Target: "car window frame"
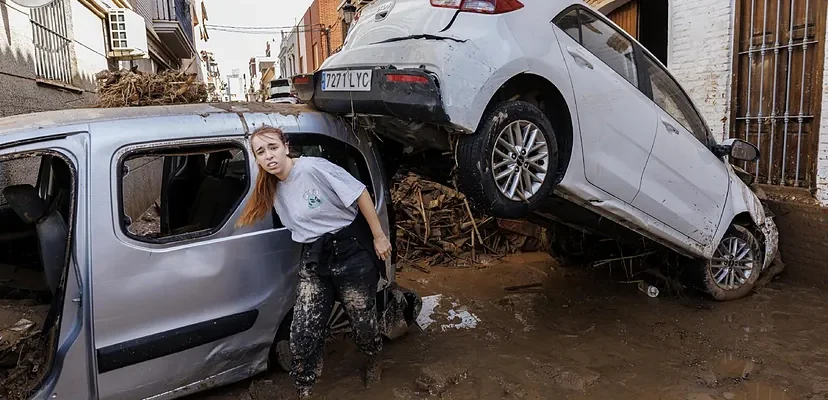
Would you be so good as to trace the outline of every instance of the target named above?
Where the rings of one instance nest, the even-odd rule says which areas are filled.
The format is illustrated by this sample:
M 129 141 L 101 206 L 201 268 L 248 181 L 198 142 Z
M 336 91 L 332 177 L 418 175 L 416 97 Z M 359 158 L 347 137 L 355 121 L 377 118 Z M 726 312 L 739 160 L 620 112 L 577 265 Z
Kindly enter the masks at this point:
M 642 82 L 646 82 L 649 77 L 641 67 L 641 61 L 644 56 L 642 48 L 638 42 L 616 24 L 602 14 L 580 4 L 573 4 L 560 12 L 549 22 L 564 34 L 576 41 L 581 48 L 598 59 L 602 64 L 614 72 L 625 82 L 646 95 L 651 96 L 651 86 L 642 86 Z M 633 84 L 628 79 L 606 63 L 601 58 L 586 47 L 583 43 L 583 36 L 581 19 L 578 15 L 578 38 L 574 38 L 567 33 L 559 24 L 564 17 L 573 11 L 577 11 L 580 15 L 584 11 L 596 19 L 604 23 L 614 30 L 624 38 L 629 41 L 633 48 L 633 62 L 636 68 L 636 74 L 637 84 Z M 559 49 L 563 52 L 563 48 Z
M 117 223 L 121 234 L 131 240 L 143 245 L 160 246 L 178 246 L 210 239 L 224 229 L 250 194 L 253 189 L 249 153 L 241 138 L 231 137 L 222 137 L 206 140 L 178 139 L 139 144 L 132 144 L 118 152 L 115 162 L 116 179 Z M 157 238 L 148 238 L 135 235 L 127 229 L 123 192 L 124 165 L 127 160 L 136 156 L 156 154 L 163 155 L 166 149 L 169 153 L 191 151 L 209 147 L 224 148 L 234 147 L 244 154 L 247 173 L 246 186 L 242 196 L 237 200 L 232 209 L 225 217 L 221 224 L 213 228 L 183 233 Z
M 693 133 L 691 129 L 684 126 L 671 114 L 657 103 L 651 86 L 653 85 L 652 78 L 646 65 L 642 65 L 646 78 L 647 86 L 649 90 L 647 94 L 654 105 L 663 111 L 679 124 L 683 128 L 689 132 L 691 136 L 701 143 L 704 147 L 710 150 L 717 144 L 709 127 L 694 103 L 683 87 L 667 68 L 642 46 L 639 45 L 646 58 L 642 58 L 642 64 L 648 60 L 651 62 L 673 82 L 679 90 L 680 94 L 686 99 L 690 106 L 693 114 L 701 123 L 701 126 L 704 131 L 706 143 L 702 141 Z

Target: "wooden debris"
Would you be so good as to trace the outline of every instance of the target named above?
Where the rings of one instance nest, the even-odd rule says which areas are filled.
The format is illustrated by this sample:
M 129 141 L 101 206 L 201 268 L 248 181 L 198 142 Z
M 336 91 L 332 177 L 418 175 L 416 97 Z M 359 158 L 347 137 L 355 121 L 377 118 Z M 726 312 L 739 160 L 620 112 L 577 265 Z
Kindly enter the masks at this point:
M 392 200 L 395 208 L 397 225 L 397 247 L 401 265 L 432 266 L 445 263 L 450 266 L 471 266 L 478 263 L 480 256 L 489 256 L 500 257 L 523 250 L 525 244 L 542 240 L 546 237 L 545 229 L 526 221 L 505 221 L 474 213 L 469 206 L 465 196 L 455 189 L 421 178 L 414 174 L 395 177 L 392 190 Z M 528 241 L 527 233 L 533 235 L 532 240 Z
M 199 103 L 207 101 L 208 96 L 206 84 L 197 78 L 197 74 L 190 74 L 180 71 L 165 71 L 155 74 L 122 70 L 117 72 L 103 71 L 96 74 L 96 80 L 98 92 L 98 100 L 97 107 L 102 108 L 144 106 Z

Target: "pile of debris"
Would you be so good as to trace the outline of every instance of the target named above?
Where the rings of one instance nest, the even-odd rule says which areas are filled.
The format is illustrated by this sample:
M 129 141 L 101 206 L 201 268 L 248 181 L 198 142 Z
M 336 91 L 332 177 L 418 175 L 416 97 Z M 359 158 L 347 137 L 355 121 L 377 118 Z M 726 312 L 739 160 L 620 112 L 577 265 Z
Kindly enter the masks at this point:
M 42 330 L 45 316 L 49 305 L 36 305 L 32 300 L 0 300 L 0 330 L 0 398 L 15 400 L 28 398 L 33 389 L 39 384 L 47 373 L 50 360 L 49 355 L 52 343 L 47 343 L 50 337 L 54 336 Z M 17 322 L 11 323 L 12 319 Z
M 427 272 L 427 266 L 443 264 L 459 267 L 480 264 L 515 252 L 544 250 L 548 242 L 546 230 L 534 224 L 524 221 L 503 220 L 474 213 L 464 195 L 453 188 L 423 179 L 413 173 L 406 176 L 396 176 L 392 191 L 392 199 L 396 215 L 397 245 L 400 267 L 410 266 Z
M 198 79 L 197 75 L 180 71 L 164 71 L 157 74 L 146 73 L 130 70 L 122 70 L 117 72 L 103 71 L 96 74 L 96 79 L 98 91 L 98 100 L 97 107 L 102 108 L 165 105 L 198 103 L 205 102 L 208 97 L 207 87 L 205 83 Z

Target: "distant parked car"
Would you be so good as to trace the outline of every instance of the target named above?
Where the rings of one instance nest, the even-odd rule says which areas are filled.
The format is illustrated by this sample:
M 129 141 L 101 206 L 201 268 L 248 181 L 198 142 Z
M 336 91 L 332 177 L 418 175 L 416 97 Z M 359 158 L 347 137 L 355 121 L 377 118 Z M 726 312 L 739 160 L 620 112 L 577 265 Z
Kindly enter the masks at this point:
M 301 101 L 297 98 L 295 93 L 291 87 L 290 79 L 275 79 L 270 82 L 270 88 L 269 97 L 266 102 L 274 103 L 295 104 L 301 103 Z
M 343 167 L 366 185 L 377 206 L 382 227 L 393 237 L 395 232 L 388 183 L 369 132 L 354 129 L 334 116 L 301 106 L 241 103 L 59 111 L 0 118 L 0 293 L 3 297 L 2 321 L 18 326 L 0 326 L 1 357 L 16 360 L 0 366 L 0 377 L 8 377 L 4 368 L 17 366 L 15 382 L 3 381 L 0 397 L 44 399 L 171 399 L 247 378 L 268 368 L 289 368 L 291 357 L 288 341 L 298 276 L 300 250 L 276 214 L 250 228 L 237 229 L 234 225 L 254 185 L 257 168 L 246 134 L 264 123 L 284 129 L 295 155 L 323 157 Z M 381 330 L 389 338 L 399 337 L 417 314 L 418 297 L 395 286 L 395 265 L 389 260 L 377 294 Z M 337 303 L 330 317 L 330 334 L 348 330 L 349 320 Z
M 754 192 L 736 175 L 730 161 L 754 162 L 760 157 L 757 147 L 736 138 L 717 144 L 696 107 L 667 69 L 647 50 L 615 24 L 578 0 L 379 0 L 363 9 L 340 51 L 327 59 L 315 74 L 297 76 L 292 80 L 300 98 L 320 110 L 353 116 L 379 134 L 397 141 L 409 159 L 429 160 L 423 168 L 449 158 L 437 172 L 450 170 L 456 165 L 456 182 L 475 207 L 496 216 L 510 218 L 542 218 L 593 232 L 608 232 L 602 225 L 609 220 L 693 259 L 700 260 L 697 284 L 718 299 L 732 299 L 746 295 L 777 252 L 777 231 Z

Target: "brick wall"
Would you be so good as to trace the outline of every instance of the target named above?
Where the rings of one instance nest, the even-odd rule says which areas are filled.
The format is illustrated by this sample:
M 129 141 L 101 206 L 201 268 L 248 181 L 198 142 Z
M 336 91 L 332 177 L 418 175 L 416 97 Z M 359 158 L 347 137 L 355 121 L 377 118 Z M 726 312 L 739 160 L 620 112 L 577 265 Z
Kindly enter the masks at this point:
M 336 10 L 341 0 L 319 0 L 320 23 L 326 27 L 330 27 L 330 52 L 340 47 L 343 43 L 342 28 L 338 10 Z M 326 57 L 329 53 L 327 46 L 327 42 L 325 42 L 323 47 L 325 50 L 324 54 Z M 327 40 L 323 36 L 323 41 Z
M 772 202 L 770 208 L 775 214 L 780 236 L 780 249 L 783 260 L 786 264 L 784 279 L 806 285 L 824 288 L 828 288 L 828 243 L 828 208 L 815 205 L 808 205 L 789 202 Z

